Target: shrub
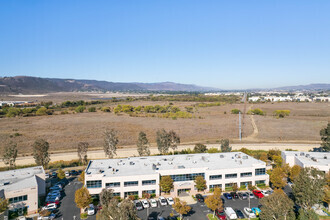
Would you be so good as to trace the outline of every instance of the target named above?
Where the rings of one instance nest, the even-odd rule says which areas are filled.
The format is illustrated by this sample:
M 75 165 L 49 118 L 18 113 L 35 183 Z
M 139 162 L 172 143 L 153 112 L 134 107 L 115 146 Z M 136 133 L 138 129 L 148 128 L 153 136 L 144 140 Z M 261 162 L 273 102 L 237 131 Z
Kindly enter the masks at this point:
M 241 111 L 238 109 L 232 109 L 231 112 L 233 114 L 239 114 Z
M 90 107 L 89 109 L 88 107 L 88 112 L 96 112 L 96 107 Z
M 278 118 L 283 118 L 290 115 L 290 110 L 278 110 L 274 111 L 274 116 L 276 116 Z
M 257 108 L 258 109 L 252 109 L 248 111 L 248 114 L 259 115 L 264 115 L 265 114 L 261 109 Z
M 44 107 L 39 108 L 36 112 L 36 115 L 40 116 L 45 115 L 47 115 L 47 109 Z
M 103 107 L 102 106 L 101 111 L 106 112 L 111 112 L 110 107 Z
M 87 219 L 88 216 L 87 213 L 81 213 L 80 216 L 81 219 Z
M 81 113 L 84 112 L 85 108 L 85 107 L 81 105 L 81 106 L 76 107 L 75 110 L 77 113 Z

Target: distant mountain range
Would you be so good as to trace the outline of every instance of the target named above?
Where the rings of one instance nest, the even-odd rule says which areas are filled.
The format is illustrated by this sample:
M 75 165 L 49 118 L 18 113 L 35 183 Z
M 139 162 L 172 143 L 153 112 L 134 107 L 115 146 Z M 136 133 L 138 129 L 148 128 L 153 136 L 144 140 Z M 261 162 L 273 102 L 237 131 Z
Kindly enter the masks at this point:
M 219 89 L 209 87 L 205 87 L 189 84 L 182 84 L 170 82 L 150 83 L 124 83 L 103 81 L 91 80 L 62 79 L 48 78 L 44 78 L 25 76 L 16 76 L 14 77 L 0 77 L 0 93 L 11 94 L 16 94 L 20 93 L 25 94 L 46 93 L 55 92 L 63 92 L 86 91 L 155 91 L 181 91 L 192 92 L 219 91 Z
M 289 86 L 275 88 L 275 90 L 290 91 L 311 91 L 326 90 L 330 90 L 330 84 L 322 83 L 324 84 L 311 84 L 307 85 Z

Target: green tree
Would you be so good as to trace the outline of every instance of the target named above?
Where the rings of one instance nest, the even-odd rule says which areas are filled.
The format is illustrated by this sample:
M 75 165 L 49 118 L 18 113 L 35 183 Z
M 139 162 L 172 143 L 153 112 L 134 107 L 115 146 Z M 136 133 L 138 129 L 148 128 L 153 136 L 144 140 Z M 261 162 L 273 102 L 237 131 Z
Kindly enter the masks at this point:
M 232 186 L 232 190 L 235 192 L 239 191 L 238 190 L 237 182 L 236 184 L 235 182 Z
M 293 202 L 283 191 L 284 190 L 278 189 L 280 190 L 275 190 L 273 194 L 267 197 L 262 198 L 260 201 L 261 205 L 262 205 L 261 210 L 260 216 L 259 216 L 261 220 L 267 220 L 271 219 L 286 220 L 292 219 L 292 220 L 296 219 L 293 211 L 293 207 L 294 203 Z
M 111 111 L 110 107 L 103 107 L 102 106 L 101 111 L 106 112 L 111 112 Z
M 170 143 L 170 149 L 171 147 L 173 151 L 174 150 L 177 149 L 177 145 L 180 144 L 180 137 L 172 130 L 170 130 L 168 134 L 169 135 Z
M 326 185 L 324 189 L 324 194 L 323 201 L 328 204 L 328 213 L 330 210 L 330 186 L 328 185 Z
M 196 185 L 194 186 L 196 187 L 198 191 L 201 191 L 205 190 L 207 186 L 206 185 L 206 180 L 202 177 L 204 176 L 197 176 L 194 181 Z
M 5 146 L 3 156 L 3 160 L 6 165 L 9 165 L 10 168 L 14 168 L 15 167 L 15 163 L 17 156 L 18 151 L 17 148 L 17 144 L 13 142 L 11 142 Z
M 208 150 L 206 146 L 202 144 L 198 143 L 197 143 L 194 148 L 194 152 L 197 153 L 204 153 Z
M 87 154 L 88 149 L 89 145 L 89 143 L 87 142 L 79 142 L 78 144 L 77 151 L 79 159 L 79 163 L 85 165 L 86 165 L 88 161 Z
M 270 175 L 270 180 L 273 186 L 277 188 L 282 188 L 286 185 L 287 185 L 285 178 L 286 177 L 285 173 L 281 167 L 277 167 L 273 169 Z
M 45 115 L 47 115 L 47 108 L 43 107 L 40 108 L 36 111 L 36 115 L 40 116 Z
M 170 192 L 170 191 L 173 187 L 173 181 L 171 177 L 169 176 L 162 176 L 160 180 L 160 184 L 159 182 L 160 187 L 163 192 Z
M 221 143 L 221 152 L 231 152 L 232 149 L 233 148 L 228 145 L 230 144 L 228 139 L 223 139 L 219 142 Z
M 102 190 L 99 196 L 100 202 L 102 206 L 108 206 L 110 203 L 111 199 L 113 199 L 114 198 L 113 191 L 112 189 L 104 189 L 106 188 L 102 189 Z
M 301 170 L 301 167 L 298 165 L 294 165 L 291 169 L 289 175 L 289 176 L 292 182 L 293 180 L 294 182 L 294 180 L 299 174 Z
M 110 130 L 106 129 L 104 133 L 104 144 L 103 148 L 105 153 L 108 157 L 109 158 L 113 158 L 115 154 L 116 156 L 117 145 L 119 141 L 115 130 L 113 129 Z
M 139 156 L 148 156 L 150 155 L 149 142 L 145 133 L 141 131 L 139 134 L 138 140 L 137 143 L 137 150 L 139 154 Z
M 301 209 L 300 209 L 298 214 L 298 218 L 296 219 L 301 220 L 319 220 L 319 219 L 316 213 L 311 209 L 312 210 L 306 210 L 308 211 Z
M 50 159 L 48 152 L 49 148 L 49 143 L 43 139 L 38 139 L 34 142 L 33 147 L 33 156 L 37 165 L 40 165 L 44 167 L 44 168 L 47 167 L 48 163 L 49 163 Z
M 21 112 L 20 109 L 13 107 L 11 107 L 7 110 L 6 117 L 15 117 L 21 114 L 19 113 Z
M 313 168 L 302 168 L 298 176 L 294 179 L 294 183 L 292 188 L 296 203 L 298 205 L 305 211 L 309 211 L 313 205 L 321 201 L 324 195 L 324 187 L 326 184 L 325 174 L 317 169 Z
M 84 183 L 85 179 L 85 171 L 81 171 L 83 172 L 78 176 L 78 181 L 79 181 L 84 184 L 86 183 Z
M 321 142 L 322 140 L 321 146 L 325 152 L 326 151 L 329 152 L 330 150 L 330 122 L 329 122 L 326 127 L 320 130 Z
M 9 206 L 8 200 L 0 197 L 0 213 L 1 213 L 7 210 L 8 208 L 8 204 Z
M 89 107 L 88 110 L 88 112 L 96 112 L 96 107 Z
M 65 177 L 65 173 L 60 167 L 57 171 L 57 177 L 60 179 L 64 179 Z
M 76 106 L 75 110 L 77 113 L 81 113 L 84 112 L 85 108 L 86 107 L 81 105 L 77 107 Z
M 92 201 L 91 195 L 89 193 L 88 189 L 85 187 L 79 188 L 81 189 L 76 190 L 75 195 L 75 202 L 77 207 L 81 209 L 83 209 L 87 208 Z
M 223 203 L 221 197 L 221 189 L 216 187 L 214 190 L 213 195 L 208 196 L 205 200 L 205 203 L 207 207 L 213 211 L 213 217 L 214 217 L 216 209 L 221 210 L 223 209 Z
M 180 199 L 179 198 L 175 198 L 175 202 L 172 206 L 175 211 L 180 214 L 180 218 L 181 220 L 183 219 L 183 215 L 186 215 L 191 209 L 191 207 L 186 204 L 188 203 L 184 201 L 180 201 Z

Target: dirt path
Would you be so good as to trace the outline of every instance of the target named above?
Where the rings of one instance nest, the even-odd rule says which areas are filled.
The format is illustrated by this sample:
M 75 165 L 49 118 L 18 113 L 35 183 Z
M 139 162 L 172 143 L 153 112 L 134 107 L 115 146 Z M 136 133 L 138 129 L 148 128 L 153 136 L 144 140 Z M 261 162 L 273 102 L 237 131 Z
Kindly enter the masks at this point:
M 252 114 L 249 115 L 253 129 L 253 133 L 249 136 L 244 139 L 245 140 L 249 140 L 249 141 L 253 140 L 257 137 L 259 133 L 258 128 L 256 124 L 254 119 L 254 115 Z M 252 104 L 249 108 L 249 110 L 251 110 L 253 105 Z
M 256 143 L 254 144 L 231 144 L 233 150 L 238 150 L 244 147 L 249 149 L 256 150 L 267 150 L 276 148 L 280 150 L 291 149 L 295 150 L 306 151 L 310 150 L 315 147 L 319 147 L 319 144 L 308 144 L 286 143 Z M 51 153 L 51 161 L 61 161 L 59 160 L 69 161 L 74 159 L 78 159 L 77 152 L 66 152 L 64 153 Z M 136 148 L 128 147 L 122 148 L 117 150 L 117 157 L 127 157 L 138 156 Z M 104 159 L 105 155 L 103 150 L 93 150 L 88 152 L 88 158 L 93 159 Z M 24 165 L 33 164 L 34 160 L 32 156 L 28 156 L 24 157 L 18 157 L 16 160 L 16 165 Z M 189 148 L 193 149 L 195 145 L 178 145 L 178 150 L 186 149 Z M 158 153 L 158 149 L 155 147 L 150 147 L 151 154 L 155 154 Z M 218 148 L 221 146 L 218 144 L 206 144 L 208 148 L 214 147 Z M 6 165 L 0 160 L 0 168 Z

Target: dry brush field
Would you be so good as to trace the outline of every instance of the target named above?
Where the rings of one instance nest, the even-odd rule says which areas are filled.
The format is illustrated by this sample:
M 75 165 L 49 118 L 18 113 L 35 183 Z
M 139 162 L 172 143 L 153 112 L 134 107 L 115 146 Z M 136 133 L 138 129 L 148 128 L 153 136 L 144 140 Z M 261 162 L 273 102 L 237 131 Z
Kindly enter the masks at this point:
M 113 128 L 118 131 L 119 141 L 119 146 L 135 145 L 137 139 L 138 133 L 142 131 L 146 132 L 151 143 L 155 146 L 155 134 L 157 130 L 163 128 L 167 130 L 173 129 L 181 136 L 181 142 L 188 143 L 214 143 L 223 138 L 228 138 L 235 142 L 238 138 L 238 115 L 230 114 L 231 109 L 236 108 L 243 110 L 244 104 L 226 104 L 226 105 L 210 107 L 200 108 L 194 114 L 195 118 L 189 119 L 179 119 L 148 117 L 131 117 L 124 113 L 118 116 L 113 113 L 97 112 L 74 114 L 45 116 L 21 118 L 0 118 L 0 150 L 2 150 L 5 143 L 11 140 L 17 142 L 20 153 L 32 153 L 32 144 L 36 138 L 44 138 L 51 144 L 50 151 L 57 151 L 75 150 L 78 142 L 83 141 L 89 142 L 92 148 L 101 148 L 103 143 L 103 133 L 106 128 Z M 267 103 L 265 104 L 253 104 L 251 108 L 259 108 L 267 112 L 267 116 L 253 116 L 259 131 L 258 135 L 248 142 L 277 142 L 281 141 L 286 142 L 309 143 L 319 141 L 319 130 L 325 126 L 330 119 L 330 103 Z M 250 117 L 246 115 L 243 125 L 243 140 L 253 133 L 253 129 Z M 278 119 L 272 116 L 272 112 L 279 109 L 287 109 L 292 111 L 289 117 Z M 127 103 L 134 106 L 141 105 L 166 105 L 170 103 L 166 102 L 156 102 L 136 101 Z M 173 102 L 174 105 L 178 106 L 182 109 L 186 106 L 194 104 L 190 102 Z M 14 136 L 15 132 L 21 134 L 21 136 Z M 117 104 L 111 103 L 112 108 Z M 247 108 L 252 104 L 248 104 Z

